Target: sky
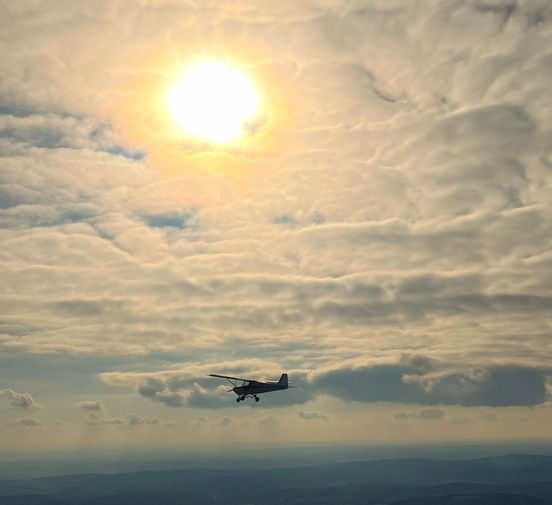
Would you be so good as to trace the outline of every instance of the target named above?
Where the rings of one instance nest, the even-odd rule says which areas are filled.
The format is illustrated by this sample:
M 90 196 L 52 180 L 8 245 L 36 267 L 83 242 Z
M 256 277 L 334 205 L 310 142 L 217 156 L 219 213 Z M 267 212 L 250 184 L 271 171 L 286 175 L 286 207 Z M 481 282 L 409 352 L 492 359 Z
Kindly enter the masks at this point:
M 35 0 L 0 2 L 0 276 L 0 448 L 16 451 L 56 448 L 224 446 L 233 443 L 409 442 L 552 438 L 552 100 L 552 4 L 547 0 L 329 0 L 257 1 Z M 188 137 L 177 127 L 167 107 L 166 94 L 190 64 L 217 60 L 241 71 L 253 81 L 263 105 L 255 123 L 235 142 L 215 144 Z M 206 376 L 212 372 L 276 381 L 285 370 L 295 388 L 238 404 L 224 382 Z

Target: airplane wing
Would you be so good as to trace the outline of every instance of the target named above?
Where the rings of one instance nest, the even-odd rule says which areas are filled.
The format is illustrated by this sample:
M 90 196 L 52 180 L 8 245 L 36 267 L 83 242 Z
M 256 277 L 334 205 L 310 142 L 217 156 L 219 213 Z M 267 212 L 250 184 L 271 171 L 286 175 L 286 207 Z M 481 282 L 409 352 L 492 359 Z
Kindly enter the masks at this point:
M 226 379 L 230 380 L 234 380 L 246 382 L 256 382 L 256 381 L 249 379 L 239 378 L 230 376 L 215 374 L 208 374 L 208 376 Z

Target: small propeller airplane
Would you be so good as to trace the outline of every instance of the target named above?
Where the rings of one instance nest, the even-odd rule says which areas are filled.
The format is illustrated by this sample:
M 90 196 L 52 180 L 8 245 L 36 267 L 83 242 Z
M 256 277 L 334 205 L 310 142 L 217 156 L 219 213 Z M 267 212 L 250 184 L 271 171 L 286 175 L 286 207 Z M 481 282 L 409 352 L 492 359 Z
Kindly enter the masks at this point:
M 239 378 L 230 376 L 215 374 L 208 374 L 209 376 L 228 380 L 233 386 L 228 392 L 235 392 L 238 396 L 236 402 L 244 401 L 248 397 L 253 397 L 257 403 L 259 400 L 258 394 L 287 389 L 294 387 L 288 385 L 288 376 L 285 372 L 281 376 L 278 382 L 262 382 L 250 379 Z M 237 384 L 241 381 L 241 385 Z

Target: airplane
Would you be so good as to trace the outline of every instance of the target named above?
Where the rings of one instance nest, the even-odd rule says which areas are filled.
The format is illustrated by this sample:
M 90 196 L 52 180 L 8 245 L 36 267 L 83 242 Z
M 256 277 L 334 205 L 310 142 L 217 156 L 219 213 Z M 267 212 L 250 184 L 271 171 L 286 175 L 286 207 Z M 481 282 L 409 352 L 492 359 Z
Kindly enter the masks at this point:
M 259 400 L 258 394 L 287 389 L 294 387 L 288 385 L 288 375 L 283 373 L 278 382 L 262 382 L 254 380 L 216 374 L 208 374 L 208 376 L 225 379 L 232 384 L 233 388 L 228 391 L 229 392 L 234 391 L 238 396 L 236 402 L 244 401 L 248 397 L 253 397 L 257 403 Z M 239 382 L 243 383 L 240 385 L 236 384 Z

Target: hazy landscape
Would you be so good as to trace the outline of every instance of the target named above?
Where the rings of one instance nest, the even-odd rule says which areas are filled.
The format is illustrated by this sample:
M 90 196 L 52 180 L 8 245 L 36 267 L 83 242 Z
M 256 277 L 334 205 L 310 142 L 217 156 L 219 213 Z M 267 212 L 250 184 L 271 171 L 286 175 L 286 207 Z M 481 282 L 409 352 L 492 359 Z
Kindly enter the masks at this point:
M 111 462 L 96 460 L 66 459 L 3 461 L 0 468 L 7 470 L 0 482 L 0 502 L 7 505 L 116 504 L 144 504 L 148 503 L 185 504 L 220 503 L 229 505 L 250 504 L 316 503 L 321 504 L 479 504 L 552 504 L 552 455 L 509 454 L 497 456 L 473 457 L 476 453 L 499 451 L 499 446 L 467 444 L 465 452 L 473 454 L 471 458 L 401 457 L 379 459 L 382 453 L 411 454 L 462 454 L 451 446 L 345 447 L 311 447 L 241 451 L 226 453 L 192 453 L 181 455 L 160 455 L 146 463 L 139 454 Z M 69 463 L 76 467 L 70 475 L 24 478 L 5 478 L 12 464 L 21 473 L 26 467 L 32 473 L 60 470 Z M 116 467 L 120 469 L 142 468 L 142 470 L 113 472 Z M 96 468 L 95 472 L 78 472 L 85 467 Z M 357 457 L 357 461 L 340 461 L 345 458 Z M 551 451 L 544 443 L 541 450 Z

